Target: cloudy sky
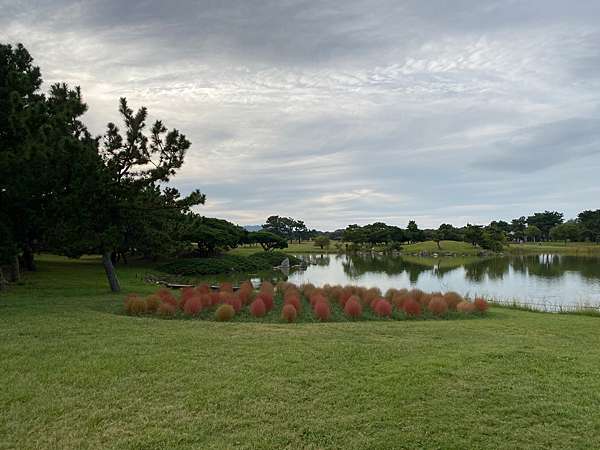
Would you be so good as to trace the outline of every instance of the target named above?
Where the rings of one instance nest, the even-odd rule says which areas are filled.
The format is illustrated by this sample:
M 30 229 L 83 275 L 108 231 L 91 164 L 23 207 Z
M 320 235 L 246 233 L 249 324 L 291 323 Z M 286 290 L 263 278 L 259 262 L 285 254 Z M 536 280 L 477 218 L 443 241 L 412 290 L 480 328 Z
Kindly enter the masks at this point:
M 496 218 L 509 219 L 543 209 L 558 209 L 570 217 L 581 210 L 600 207 L 600 2 L 596 0 L 360 0 L 308 1 L 282 0 L 128 1 L 0 1 L 0 42 L 23 42 L 41 67 L 45 82 L 65 81 L 81 86 L 89 109 L 85 121 L 96 134 L 102 133 L 107 122 L 117 120 L 118 97 L 126 96 L 132 106 L 147 106 L 153 119 L 159 118 L 184 132 L 193 143 L 183 170 L 172 182 L 184 192 L 200 187 L 209 199 L 199 211 L 206 215 L 226 218 L 240 224 L 260 224 L 271 213 L 303 218 L 310 227 L 330 229 L 381 220 L 403 226 L 413 217 L 423 227 L 436 227 L 441 223 L 485 223 Z

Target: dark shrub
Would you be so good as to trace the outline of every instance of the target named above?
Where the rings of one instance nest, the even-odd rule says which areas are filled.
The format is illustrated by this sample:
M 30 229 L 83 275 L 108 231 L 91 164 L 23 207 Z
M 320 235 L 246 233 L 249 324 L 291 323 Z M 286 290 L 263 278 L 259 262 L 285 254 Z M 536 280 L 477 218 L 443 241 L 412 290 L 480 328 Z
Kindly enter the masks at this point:
M 235 311 L 233 307 L 232 306 L 227 304 L 222 304 L 224 305 L 219 306 L 216 311 L 215 314 L 215 319 L 220 322 L 227 321 L 231 320 L 234 316 L 235 315 Z

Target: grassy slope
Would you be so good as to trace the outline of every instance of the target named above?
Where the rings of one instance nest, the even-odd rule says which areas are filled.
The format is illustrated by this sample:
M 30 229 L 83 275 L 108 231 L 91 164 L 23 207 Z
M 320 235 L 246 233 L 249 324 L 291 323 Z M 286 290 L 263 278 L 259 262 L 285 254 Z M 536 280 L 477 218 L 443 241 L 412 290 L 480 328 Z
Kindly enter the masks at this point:
M 333 253 L 337 252 L 333 245 L 333 244 L 327 249 L 322 250 L 311 241 L 304 241 L 300 244 L 296 243 L 288 244 L 288 248 L 277 250 L 292 254 L 297 253 L 316 253 L 318 254 Z M 260 246 L 251 245 L 253 246 L 242 246 L 231 250 L 227 253 L 236 255 L 247 256 L 262 250 Z
M 553 242 L 544 242 L 542 243 L 510 244 L 508 248 L 511 253 L 544 253 L 549 252 L 576 255 L 600 254 L 600 245 L 587 242 L 575 242 L 571 243 Z
M 95 262 L 72 263 L 56 260 L 40 263 L 40 272 L 0 297 L 0 376 L 4 383 L 0 395 L 0 448 L 314 448 L 600 448 L 600 320 L 591 317 L 534 313 L 495 309 L 486 320 L 375 322 L 293 325 L 162 320 L 120 316 L 122 296 L 107 294 L 101 267 Z M 137 269 L 131 268 L 119 272 L 126 290 L 153 291 L 136 279 Z
M 433 240 L 418 243 L 402 245 L 402 253 L 418 253 L 423 251 L 432 253 L 441 252 L 455 252 L 460 254 L 475 255 L 483 250 L 480 248 L 474 247 L 467 243 L 455 241 L 440 241 L 441 251 Z M 333 242 L 328 249 L 322 250 L 311 241 L 305 241 L 300 244 L 294 243 L 288 245 L 288 248 L 280 250 L 289 253 L 336 253 L 335 242 Z M 253 246 L 243 246 L 229 251 L 230 254 L 242 255 L 246 256 L 261 250 L 261 247 Z

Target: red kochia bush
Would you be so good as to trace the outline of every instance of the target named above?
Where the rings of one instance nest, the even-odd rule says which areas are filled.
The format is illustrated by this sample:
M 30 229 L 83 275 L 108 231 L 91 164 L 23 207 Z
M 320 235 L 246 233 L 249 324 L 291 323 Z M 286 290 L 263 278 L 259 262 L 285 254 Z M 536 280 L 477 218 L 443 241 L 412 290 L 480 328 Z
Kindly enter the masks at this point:
M 385 299 L 381 299 L 376 302 L 374 310 L 377 315 L 381 317 L 390 317 L 392 314 L 392 307 L 390 303 L 386 300 Z
M 176 308 L 172 305 L 168 303 L 161 302 L 159 306 L 158 307 L 157 313 L 162 316 L 168 317 L 169 316 L 174 316 L 176 312 Z
M 475 305 L 464 300 L 457 304 L 456 309 L 458 312 L 467 314 L 469 313 L 473 313 L 475 310 Z
M 202 302 L 200 298 L 196 296 L 189 299 L 185 302 L 183 310 L 186 315 L 195 316 L 202 310 Z
M 409 297 L 404 302 L 402 308 L 405 314 L 409 316 L 417 316 L 421 314 L 421 307 L 419 303 L 414 299 Z
M 480 297 L 474 299 L 473 303 L 476 310 L 482 313 L 486 312 L 488 310 L 489 306 L 488 302 L 484 299 Z
M 266 313 L 266 308 L 262 298 L 258 297 L 251 303 L 250 308 L 250 312 L 252 316 L 257 317 L 263 317 Z
M 287 321 L 291 323 L 291 322 L 295 321 L 297 314 L 296 308 L 291 304 L 287 304 L 283 306 L 282 311 L 282 319 Z
M 271 283 L 267 281 L 263 281 L 261 285 L 260 292 L 263 293 L 267 293 L 271 295 L 271 297 L 273 297 L 275 293 L 274 287 Z
M 284 298 L 284 303 L 292 305 L 296 310 L 298 314 L 301 310 L 301 302 L 299 296 L 295 295 L 286 295 L 285 300 Z
M 462 301 L 463 301 L 463 297 L 459 294 L 451 291 L 444 294 L 444 298 L 450 310 L 455 310 L 458 304 Z
M 318 320 L 323 321 L 328 321 L 330 318 L 331 313 L 329 305 L 325 302 L 320 302 L 314 305 L 314 313 Z
M 234 316 L 235 315 L 235 311 L 233 307 L 228 304 L 224 304 L 218 307 L 215 313 L 215 317 L 217 321 L 227 321 L 231 320 Z
M 362 307 L 360 302 L 356 296 L 351 296 L 346 303 L 344 307 L 344 312 L 350 317 L 355 318 L 359 318 L 362 314 Z
M 273 295 L 270 294 L 266 292 L 261 292 L 257 297 L 257 298 L 261 298 L 264 304 L 267 311 L 271 311 L 273 308 L 273 303 L 274 305 L 273 299 Z
M 448 306 L 446 302 L 443 297 L 439 296 L 435 296 L 431 298 L 431 299 L 428 305 L 428 309 L 436 316 L 442 316 L 446 314 L 448 310 Z
M 314 308 L 315 303 L 323 302 L 327 303 L 327 298 L 321 293 L 315 290 L 311 295 L 309 299 L 311 304 Z
M 211 305 L 215 305 L 219 303 L 220 301 L 220 296 L 219 292 L 215 291 L 211 291 L 209 294 L 211 301 Z
M 147 311 L 152 313 L 157 311 L 158 308 L 162 302 L 158 296 L 152 295 L 151 295 L 146 298 L 146 307 Z
M 170 290 L 163 288 L 164 289 L 159 289 L 156 294 L 163 302 L 171 304 L 176 307 L 178 306 L 178 302 L 177 300 L 171 292 Z
M 125 304 L 125 308 L 127 313 L 131 315 L 137 315 L 145 313 L 147 310 L 147 304 L 145 300 L 141 298 L 136 295 L 131 295 L 126 299 Z

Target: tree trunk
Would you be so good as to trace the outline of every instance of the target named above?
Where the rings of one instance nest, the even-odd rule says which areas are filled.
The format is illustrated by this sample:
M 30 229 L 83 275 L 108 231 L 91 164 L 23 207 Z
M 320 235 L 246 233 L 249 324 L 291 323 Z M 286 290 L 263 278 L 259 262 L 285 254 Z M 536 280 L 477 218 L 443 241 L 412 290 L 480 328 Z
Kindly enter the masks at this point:
M 32 249 L 29 245 L 25 245 L 23 249 L 23 265 L 26 270 L 31 271 L 36 271 L 36 265 L 34 259 L 34 254 Z
M 8 283 L 4 276 L 2 267 L 0 265 L 0 291 L 2 291 L 6 289 L 8 285 Z
M 111 258 L 111 252 L 110 251 L 103 253 L 102 260 L 109 284 L 112 292 L 120 292 L 120 286 L 115 269 L 112 263 Z
M 21 281 L 20 280 L 20 276 L 21 272 L 20 268 L 19 257 L 17 254 L 14 259 L 13 263 L 11 267 L 10 281 L 15 282 Z

